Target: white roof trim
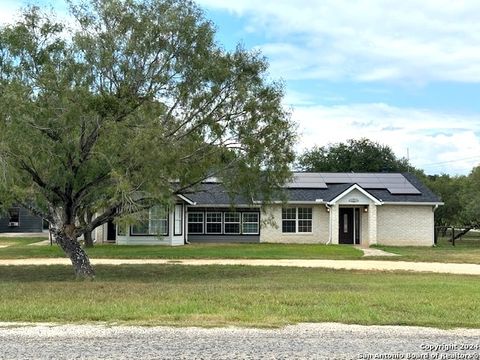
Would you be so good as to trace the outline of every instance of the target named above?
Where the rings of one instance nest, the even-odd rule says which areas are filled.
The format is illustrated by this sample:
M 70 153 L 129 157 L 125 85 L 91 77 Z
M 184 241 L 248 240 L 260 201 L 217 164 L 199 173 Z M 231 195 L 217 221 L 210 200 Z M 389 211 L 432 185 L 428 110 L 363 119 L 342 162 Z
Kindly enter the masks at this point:
M 193 201 L 189 199 L 183 195 L 179 194 L 177 194 L 177 198 L 178 197 L 186 202 L 187 204 L 192 205 L 196 205 L 196 202 Z
M 354 184 L 351 186 L 336 197 L 328 203 L 330 205 L 335 203 L 349 193 L 354 190 L 358 190 L 360 192 L 375 203 L 375 205 L 382 205 L 382 202 L 378 199 L 369 193 L 357 184 Z
M 438 205 L 444 205 L 444 203 L 442 202 L 407 202 L 409 201 L 403 202 L 386 201 L 382 203 L 385 205 L 427 205 L 431 206 Z
M 297 204 L 301 204 L 299 205 L 306 204 L 310 205 L 321 204 L 328 204 L 322 199 L 317 199 L 314 201 L 272 201 L 266 205 L 273 204 L 293 204 L 291 205 Z M 262 204 L 262 202 L 260 201 L 254 201 L 254 204 Z
M 232 208 L 232 204 L 201 204 L 193 203 L 195 204 L 191 204 L 191 206 L 199 208 L 199 207 L 204 208 Z M 234 203 L 233 208 L 254 208 L 256 209 L 261 207 L 259 205 L 251 204 L 235 204 Z

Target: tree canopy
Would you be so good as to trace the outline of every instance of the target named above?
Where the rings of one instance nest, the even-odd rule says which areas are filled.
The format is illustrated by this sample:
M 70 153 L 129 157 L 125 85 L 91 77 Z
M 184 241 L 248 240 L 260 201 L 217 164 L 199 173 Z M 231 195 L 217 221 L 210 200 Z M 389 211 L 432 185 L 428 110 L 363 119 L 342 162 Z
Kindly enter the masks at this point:
M 283 93 L 281 84 L 266 80 L 267 63 L 259 53 L 247 51 L 240 46 L 233 52 L 226 51 L 214 41 L 214 26 L 194 4 L 187 0 L 89 0 L 70 4 L 71 25 L 58 22 L 55 16 L 37 7 L 28 7 L 16 23 L 0 28 L 0 163 L 1 167 L 0 198 L 2 204 L 19 203 L 49 221 L 58 243 L 70 258 L 78 276 L 93 276 L 93 270 L 85 253 L 79 244 L 78 237 L 115 218 L 132 214 L 158 203 L 168 204 L 174 194 L 189 191 L 209 176 L 219 177 L 231 193 L 248 192 L 248 199 L 260 192 L 265 202 L 289 175 L 295 136 L 293 123 L 281 104 Z
M 392 149 L 388 146 L 364 138 L 359 140 L 353 139 L 348 140 L 344 143 L 340 143 L 330 144 L 326 146 L 316 146 L 300 155 L 296 166 L 303 171 L 328 172 L 405 172 L 413 169 L 406 158 L 397 158 Z

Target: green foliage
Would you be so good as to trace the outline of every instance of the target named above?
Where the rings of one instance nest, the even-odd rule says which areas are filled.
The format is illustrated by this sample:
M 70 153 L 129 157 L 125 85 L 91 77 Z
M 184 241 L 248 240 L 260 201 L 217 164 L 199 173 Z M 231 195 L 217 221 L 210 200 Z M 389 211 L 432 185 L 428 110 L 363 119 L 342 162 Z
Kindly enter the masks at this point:
M 0 195 L 10 202 L 19 202 L 58 225 L 77 224 L 77 234 L 90 230 L 116 216 L 124 216 L 157 202 L 168 203 L 174 193 L 188 190 L 210 175 L 223 178 L 231 193 L 245 191 L 249 198 L 260 192 L 267 202 L 272 192 L 288 177 L 295 137 L 289 115 L 282 107 L 283 90 L 281 84 L 267 82 L 265 72 L 268 64 L 260 55 L 240 48 L 228 53 L 214 42 L 214 27 L 197 7 L 187 0 L 90 0 L 69 3 L 74 25 L 68 28 L 37 7 L 28 8 L 18 23 L 0 28 L 0 162 L 4 176 L 0 184 Z M 86 214 L 101 210 L 105 211 L 90 221 Z
M 344 143 L 338 143 L 320 147 L 317 146 L 310 150 L 305 151 L 299 158 L 297 167 L 304 171 L 327 172 L 407 172 L 412 170 L 413 168 L 405 158 L 398 159 L 389 146 L 383 145 L 365 138 L 359 140 L 351 139 Z
M 437 226 L 454 226 L 462 228 L 468 228 L 480 229 L 480 167 L 475 167 L 468 176 L 451 176 L 447 174 L 428 176 L 426 183 L 433 192 L 440 196 L 444 204 L 436 210 L 435 221 Z
M 447 174 L 438 175 L 428 176 L 425 180 L 426 185 L 437 195 L 440 197 L 444 205 L 437 208 L 435 212 L 435 226 L 463 226 L 463 220 L 462 218 L 465 205 L 461 195 L 467 179 L 463 176 L 451 176 Z
M 462 216 L 463 224 L 480 230 L 480 166 L 476 166 L 465 179 L 463 187 L 460 194 L 461 200 L 464 208 L 461 214 Z

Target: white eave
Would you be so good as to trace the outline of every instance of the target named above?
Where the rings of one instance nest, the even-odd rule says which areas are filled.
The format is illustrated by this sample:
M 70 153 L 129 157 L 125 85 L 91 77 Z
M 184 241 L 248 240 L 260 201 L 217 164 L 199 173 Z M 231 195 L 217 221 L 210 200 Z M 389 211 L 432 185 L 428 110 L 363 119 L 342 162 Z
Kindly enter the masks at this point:
M 271 204 L 288 204 L 295 205 L 293 204 L 304 205 L 325 204 L 327 203 L 322 199 L 317 199 L 313 201 L 273 201 L 268 203 Z M 254 201 L 254 205 L 255 204 L 261 205 L 263 203 L 260 201 Z
M 385 202 L 381 202 L 385 205 L 417 205 L 440 206 L 445 204 L 442 202 L 417 202 L 409 201 L 411 202 L 405 201 L 406 202 L 387 201 L 383 201 Z
M 195 202 L 183 195 L 179 194 L 177 194 L 177 197 L 185 201 L 187 204 L 192 205 L 196 205 L 196 202 Z
M 365 190 L 357 184 L 354 184 L 348 188 L 333 199 L 327 203 L 329 204 L 327 205 L 332 205 L 349 193 L 354 190 L 357 190 L 372 201 L 375 205 L 381 205 L 384 203 L 383 202 L 372 195 Z
M 210 208 L 232 208 L 232 206 L 236 208 L 240 208 L 238 207 L 245 208 L 258 208 L 259 206 L 260 205 L 252 204 L 206 204 L 202 204 L 192 203 L 194 204 L 189 204 L 192 206 Z

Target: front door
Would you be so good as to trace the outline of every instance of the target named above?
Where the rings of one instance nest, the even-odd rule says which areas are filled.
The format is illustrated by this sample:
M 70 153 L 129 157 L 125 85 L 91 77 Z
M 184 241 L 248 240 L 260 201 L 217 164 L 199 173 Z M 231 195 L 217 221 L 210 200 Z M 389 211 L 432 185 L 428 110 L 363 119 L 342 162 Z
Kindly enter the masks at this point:
M 339 244 L 353 244 L 354 226 L 354 208 L 340 208 L 339 215 Z
M 339 244 L 360 244 L 360 208 L 339 208 Z

